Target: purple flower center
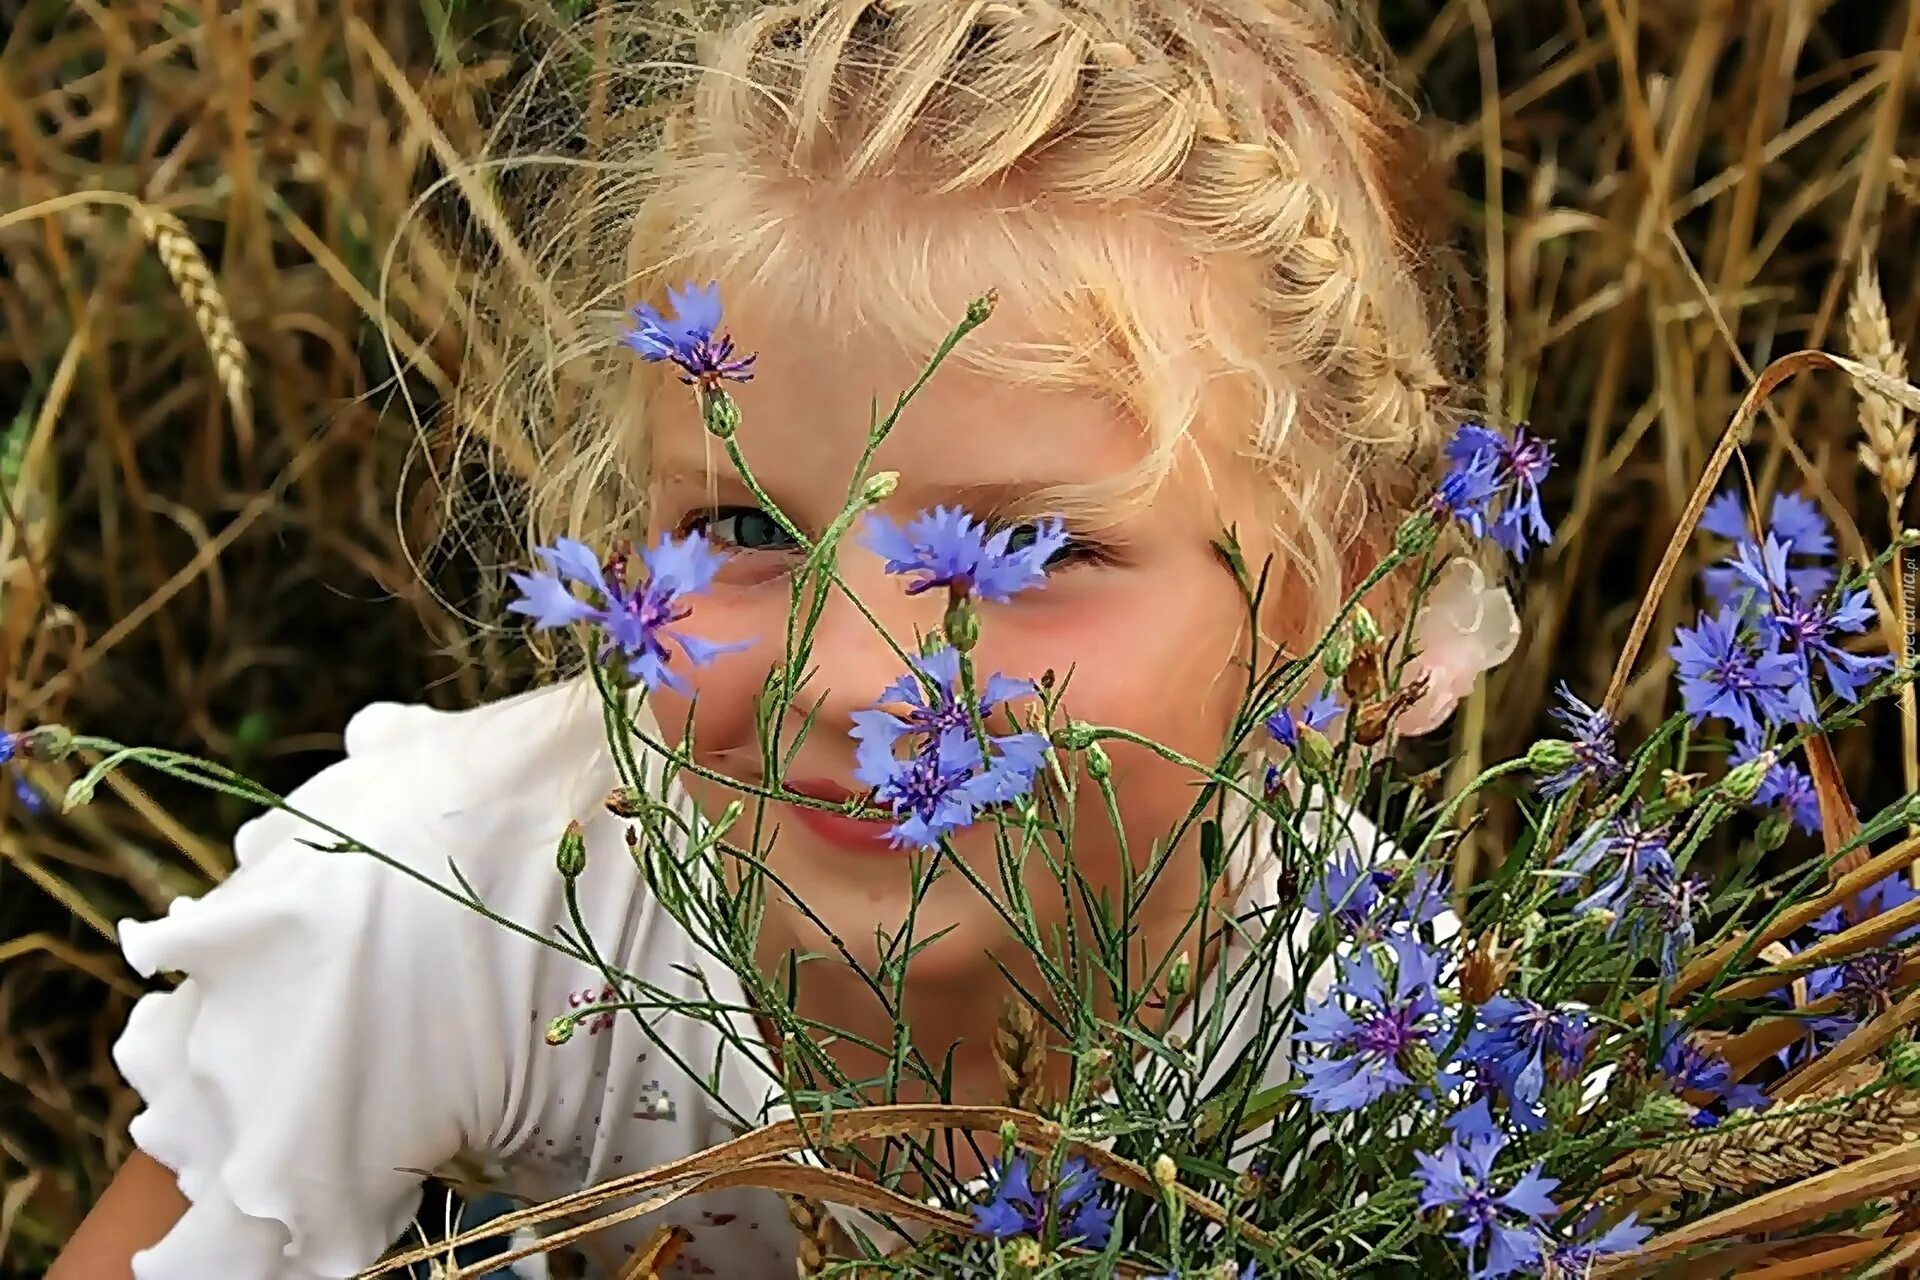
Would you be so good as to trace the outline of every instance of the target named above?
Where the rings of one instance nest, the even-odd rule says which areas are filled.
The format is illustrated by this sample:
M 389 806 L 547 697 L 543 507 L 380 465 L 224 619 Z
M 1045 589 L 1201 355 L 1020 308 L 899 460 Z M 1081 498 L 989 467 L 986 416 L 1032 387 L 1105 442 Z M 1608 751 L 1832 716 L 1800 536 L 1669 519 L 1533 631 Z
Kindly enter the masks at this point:
M 1389 1060 L 1395 1059 L 1410 1045 L 1423 1039 L 1416 1025 L 1421 1015 L 1414 1006 L 1406 1005 L 1384 1009 L 1357 1025 L 1352 1040 L 1357 1051 Z
M 1840 991 L 1844 1002 L 1861 1017 L 1867 1017 L 1885 1005 L 1888 992 L 1899 970 L 1899 956 L 1887 953 L 1872 953 L 1851 958 L 1842 966 Z
M 1506 450 L 1505 462 L 1514 476 L 1525 483 L 1536 484 L 1545 477 L 1552 464 L 1550 448 L 1544 440 L 1519 431 Z
M 943 770 L 940 765 L 937 749 L 930 747 L 914 757 L 895 777 L 892 784 L 895 804 L 923 817 L 930 817 L 952 791 L 967 781 L 972 775 L 971 768 Z

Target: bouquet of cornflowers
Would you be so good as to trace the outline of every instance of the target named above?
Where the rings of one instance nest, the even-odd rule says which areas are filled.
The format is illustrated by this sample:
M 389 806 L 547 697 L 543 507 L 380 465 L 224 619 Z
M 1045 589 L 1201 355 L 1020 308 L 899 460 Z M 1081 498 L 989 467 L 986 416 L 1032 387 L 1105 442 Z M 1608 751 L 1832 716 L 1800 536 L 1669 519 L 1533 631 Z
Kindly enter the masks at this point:
M 563 539 L 516 581 L 515 614 L 581 634 L 625 785 L 609 797 L 651 892 L 737 974 L 782 1039 L 783 1090 L 794 1115 L 695 1161 L 627 1177 L 544 1207 L 553 1218 L 752 1181 L 859 1210 L 827 1275 L 1216 1277 L 1434 1275 L 1748 1274 L 1784 1258 L 1803 1276 L 1869 1265 L 1920 1251 L 1920 1149 L 1906 1135 L 1920 1124 L 1920 963 L 1905 947 L 1920 924 L 1918 797 L 1861 816 L 1848 801 L 1829 742 L 1867 702 L 1897 694 L 1916 672 L 1858 644 L 1873 622 L 1875 577 L 1914 537 L 1846 566 L 1814 505 L 1788 492 L 1766 507 L 1719 481 L 1763 396 L 1799 368 L 1838 366 L 1874 393 L 1920 407 L 1920 392 L 1837 357 L 1801 352 L 1764 373 L 1708 466 L 1606 691 L 1558 690 L 1560 733 L 1440 796 L 1434 776 L 1394 773 L 1395 724 L 1423 695 L 1414 618 L 1451 559 L 1488 546 L 1517 560 L 1552 536 L 1539 494 L 1552 454 L 1536 436 L 1468 424 L 1451 441 L 1448 472 L 1314 646 L 1252 666 L 1231 736 L 1210 761 L 1143 744 L 1194 773 L 1195 801 L 1124 894 L 1069 936 L 1044 935 L 1021 908 L 1027 867 L 1042 859 L 1071 898 L 1086 890 L 1073 857 L 1075 814 L 1118 811 L 1105 744 L 1137 736 L 1064 716 L 1059 679 L 977 669 L 972 658 L 990 602 L 1040 587 L 1063 532 L 1045 519 L 1018 539 L 954 508 L 895 523 L 869 510 L 894 492 L 894 476 L 860 470 L 838 520 L 810 538 L 765 494 L 735 439 L 740 413 L 725 384 L 753 373 L 723 331 L 717 292 L 693 287 L 667 313 L 642 305 L 625 340 L 642 358 L 676 364 L 740 479 L 801 550 L 783 656 L 763 690 L 762 747 L 772 781 L 723 814 L 690 819 L 668 792 L 696 763 L 688 740 L 639 740 L 632 709 L 718 652 L 678 626 L 723 560 L 698 534 L 612 555 Z M 754 803 L 814 803 L 777 784 L 785 713 L 802 683 L 840 543 L 851 536 L 882 555 L 903 592 L 943 594 L 945 617 L 851 729 L 864 796 L 849 811 L 889 819 L 920 894 L 939 877 L 965 876 L 995 904 L 1044 982 L 1003 1025 L 1008 1105 L 869 1105 L 910 1080 L 939 1097 L 940 1071 L 903 1040 L 884 1080 L 849 1080 L 819 1046 L 839 1029 L 800 1020 L 786 991 L 752 961 L 768 872 L 750 838 Z M 1258 921 L 1235 921 L 1206 976 L 1185 953 L 1138 965 L 1130 916 L 1170 850 L 1198 849 L 1207 906 L 1236 849 L 1269 857 L 1277 899 Z M 1707 608 L 1671 636 L 1678 706 L 1638 744 L 1623 743 L 1616 711 L 1684 543 L 1696 528 L 1726 551 L 1698 586 Z M 67 802 L 131 760 L 271 805 L 280 798 L 204 761 L 43 729 L 9 739 L 0 755 L 100 753 Z M 550 1041 L 611 1012 L 656 1019 L 667 998 L 609 962 L 583 927 L 539 939 L 604 973 L 609 997 L 555 1018 Z M 1456 886 L 1451 859 L 1483 808 L 1517 805 L 1523 833 L 1481 882 Z M 941 360 L 992 312 L 981 298 L 869 437 L 868 461 Z M 1358 601 L 1392 573 L 1416 583 L 1407 623 L 1385 633 Z M 968 1133 L 993 1153 L 985 1178 L 960 1178 L 926 1130 Z M 992 827 L 1000 882 L 944 852 L 955 831 Z M 1065 1095 L 1043 1097 L 1033 1066 L 1046 1040 L 1074 1064 Z M 915 951 L 910 919 L 871 983 L 897 996 Z M 1251 618 L 1261 610 L 1267 578 L 1222 534 Z M 570 909 L 584 853 L 573 831 L 555 834 Z M 1796 827 L 1820 843 L 1819 857 L 1775 857 Z M 1736 850 L 1714 880 L 1699 874 L 1703 849 Z M 440 891 L 489 911 L 458 878 Z M 390 859 L 340 833 L 337 849 Z

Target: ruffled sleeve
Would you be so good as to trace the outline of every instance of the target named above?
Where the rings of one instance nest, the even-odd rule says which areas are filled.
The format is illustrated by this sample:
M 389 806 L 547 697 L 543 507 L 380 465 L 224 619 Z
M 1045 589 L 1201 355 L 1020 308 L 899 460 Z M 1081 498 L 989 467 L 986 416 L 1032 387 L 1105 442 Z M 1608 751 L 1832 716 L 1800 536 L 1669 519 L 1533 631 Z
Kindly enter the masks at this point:
M 337 837 L 284 809 L 250 821 L 236 836 L 237 872 L 202 898 L 178 900 L 162 919 L 121 924 L 123 952 L 141 974 L 182 973 L 178 987 L 140 1000 L 115 1050 L 116 1063 L 147 1104 L 131 1125 L 138 1146 L 173 1171 L 191 1206 L 173 1232 L 133 1262 L 136 1280 L 311 1280 L 352 1275 L 376 1259 L 408 1226 L 424 1174 L 463 1150 L 492 1146 L 523 1066 L 512 1049 L 488 1052 L 475 1033 L 500 1032 L 497 925 L 367 854 L 326 851 Z M 291 794 L 287 804 L 445 883 L 449 858 L 476 876 L 490 905 L 513 918 L 517 884 L 544 892 L 552 879 L 551 836 L 593 788 L 591 748 L 552 742 L 556 707 L 550 693 L 457 715 L 386 705 L 367 708 L 348 729 L 348 756 Z M 543 799 L 541 836 L 501 828 L 502 794 Z M 516 1042 L 529 1041 L 522 1004 Z

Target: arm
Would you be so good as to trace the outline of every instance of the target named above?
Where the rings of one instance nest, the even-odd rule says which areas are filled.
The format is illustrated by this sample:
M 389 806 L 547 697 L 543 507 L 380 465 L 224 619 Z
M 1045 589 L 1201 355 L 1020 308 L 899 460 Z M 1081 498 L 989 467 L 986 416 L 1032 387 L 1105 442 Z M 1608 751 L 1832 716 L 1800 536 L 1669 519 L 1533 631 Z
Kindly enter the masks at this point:
M 132 1280 L 131 1256 L 159 1241 L 187 1210 L 188 1202 L 178 1189 L 171 1171 L 137 1149 L 121 1168 L 52 1267 L 46 1280 Z

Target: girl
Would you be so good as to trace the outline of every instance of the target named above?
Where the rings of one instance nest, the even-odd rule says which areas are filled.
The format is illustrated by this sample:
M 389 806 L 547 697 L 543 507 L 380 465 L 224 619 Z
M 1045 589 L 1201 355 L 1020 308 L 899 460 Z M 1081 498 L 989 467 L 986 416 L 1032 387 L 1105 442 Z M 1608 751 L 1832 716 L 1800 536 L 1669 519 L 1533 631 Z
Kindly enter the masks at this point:
M 866 539 L 842 542 L 792 717 L 814 717 L 786 769 L 771 775 L 759 747 L 760 691 L 779 662 L 799 544 L 836 518 L 876 416 L 986 287 L 997 310 L 919 394 L 867 468 L 898 475 L 867 492 L 881 516 L 960 506 L 1045 557 L 1046 585 L 980 605 L 980 670 L 1065 676 L 1064 711 L 1209 760 L 1227 735 L 1257 646 L 1302 646 L 1375 562 L 1438 468 L 1444 347 L 1415 214 L 1427 203 L 1404 124 L 1318 0 L 803 0 L 737 7 L 627 157 L 593 172 L 563 228 L 602 237 L 535 266 L 543 325 L 523 346 L 496 348 L 469 419 L 503 422 L 516 387 L 548 395 L 551 422 L 533 502 L 542 536 L 700 538 L 728 558 L 678 629 L 701 645 L 673 656 L 638 725 L 648 740 L 686 727 L 693 757 L 671 797 L 689 832 L 745 799 L 773 882 L 753 963 L 773 975 L 812 955 L 790 997 L 796 1017 L 846 1029 L 823 1048 L 854 1081 L 879 1075 L 898 1025 L 928 1061 L 951 1056 L 951 1101 L 1005 1100 L 990 1040 L 1020 960 L 994 903 L 958 874 L 917 891 L 887 825 L 831 811 L 866 789 L 850 732 L 941 615 L 940 593 L 907 593 Z M 494 1169 L 512 1193 L 543 1199 L 699 1151 L 785 1113 L 768 1021 L 730 965 L 684 927 L 622 845 L 627 823 L 602 803 L 617 780 L 594 687 L 578 680 L 461 713 L 377 704 L 347 726 L 345 755 L 288 800 L 332 831 L 278 809 L 241 829 L 231 881 L 122 934 L 133 967 L 186 979 L 135 1008 L 116 1058 L 148 1105 L 132 1126 L 139 1147 L 55 1268 L 56 1280 L 344 1277 L 370 1264 L 405 1231 L 424 1173 L 465 1154 Z M 613 282 L 591 301 L 649 299 L 684 279 L 725 281 L 728 328 L 758 360 L 737 366 L 738 446 L 759 484 L 736 477 L 671 366 L 582 333 L 561 263 Z M 796 1237 L 772 1195 L 743 1189 L 699 1197 L 587 1239 L 606 1271 L 667 1221 L 690 1237 L 667 1275 L 789 1275 Z M 1136 916 L 1142 957 L 1191 952 L 1223 970 L 1222 918 L 1256 920 L 1277 890 L 1251 839 L 1202 923 L 1200 858 L 1182 843 Z M 1109 752 L 1120 821 L 1104 839 L 1084 822 L 1074 856 L 1096 896 L 1135 873 L 1191 804 L 1193 775 L 1144 747 Z M 1512 611 L 1473 574 L 1428 641 L 1431 683 L 1402 728 L 1437 724 L 1475 673 L 1511 648 Z M 543 1034 L 554 1018 L 607 999 L 599 972 L 536 942 L 569 922 L 568 887 L 605 958 L 673 998 L 739 1011 L 736 1017 L 587 1017 L 557 1046 Z M 1274 577 L 1256 630 L 1217 539 L 1225 527 Z M 897 1006 L 863 978 L 914 914 L 918 953 Z M 452 865 L 513 932 L 427 887 Z M 996 865 L 991 831 L 955 833 L 952 856 L 986 874 Z M 1062 894 L 1031 893 L 1041 933 L 1071 924 Z M 342 831 L 420 873 L 327 849 Z M 572 879 L 555 873 L 555 840 L 580 823 Z M 680 293 L 678 320 L 699 327 L 708 294 Z M 1391 585 L 1369 601 L 1383 618 L 1400 606 Z

